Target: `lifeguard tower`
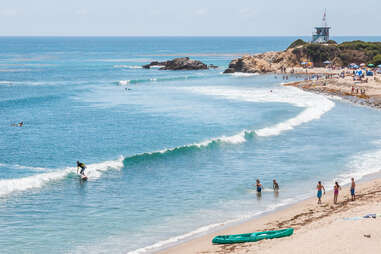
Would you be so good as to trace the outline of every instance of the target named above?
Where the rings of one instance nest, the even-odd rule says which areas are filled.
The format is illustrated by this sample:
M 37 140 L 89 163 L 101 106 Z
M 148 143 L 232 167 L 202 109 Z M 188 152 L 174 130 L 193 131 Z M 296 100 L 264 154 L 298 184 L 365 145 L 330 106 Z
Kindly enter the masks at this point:
M 313 35 L 312 39 L 312 43 L 327 43 L 329 40 L 329 32 L 331 28 L 332 27 L 328 27 L 326 19 L 326 9 L 323 16 L 323 20 L 322 25 L 321 27 L 315 27 L 315 32 Z

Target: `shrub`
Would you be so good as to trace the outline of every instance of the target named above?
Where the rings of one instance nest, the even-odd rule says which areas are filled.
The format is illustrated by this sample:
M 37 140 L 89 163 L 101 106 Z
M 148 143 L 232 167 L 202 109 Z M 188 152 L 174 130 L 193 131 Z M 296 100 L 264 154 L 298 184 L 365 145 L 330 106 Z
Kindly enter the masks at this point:
M 308 43 L 304 41 L 305 40 L 299 39 L 297 40 L 290 44 L 290 46 L 286 49 L 296 48 L 294 47 L 302 46 Z
M 373 64 L 375 64 L 377 66 L 381 64 L 381 54 L 376 55 L 373 59 Z

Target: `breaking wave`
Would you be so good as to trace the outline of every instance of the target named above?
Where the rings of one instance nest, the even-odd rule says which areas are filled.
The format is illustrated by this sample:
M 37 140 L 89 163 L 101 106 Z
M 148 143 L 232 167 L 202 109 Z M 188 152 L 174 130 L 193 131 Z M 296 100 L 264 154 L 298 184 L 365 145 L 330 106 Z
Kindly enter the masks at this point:
M 174 81 L 191 80 L 198 79 L 211 78 L 216 76 L 208 75 L 187 75 L 185 76 L 170 77 L 156 78 L 150 78 L 140 79 L 124 80 L 118 81 L 117 84 L 121 86 L 131 84 L 136 84 L 153 82 L 157 82 Z
M 265 137 L 278 135 L 285 131 L 292 130 L 297 126 L 319 118 L 334 107 L 334 103 L 323 96 L 308 93 L 292 87 L 274 89 L 270 92 L 263 89 L 244 90 L 212 87 L 181 88 L 187 89 L 193 92 L 224 97 L 230 99 L 254 102 L 281 102 L 290 103 L 296 106 L 306 108 L 301 113 L 294 117 L 285 121 L 266 128 L 249 130 L 243 130 L 236 134 L 231 136 L 222 136 L 206 140 L 202 142 L 165 149 L 159 151 L 137 154 L 126 158 L 122 156 L 117 160 L 88 165 L 87 174 L 90 180 L 99 178 L 105 171 L 112 169 L 120 170 L 124 165 L 124 163 L 133 163 L 157 158 L 171 154 L 179 154 L 199 150 L 203 148 L 209 148 L 223 144 L 240 144 L 245 142 L 255 136 Z M 23 191 L 33 188 L 40 188 L 49 182 L 62 179 L 75 172 L 75 168 L 71 167 L 56 171 L 17 179 L 0 180 L 0 197 L 18 191 Z M 379 156 L 378 152 L 375 156 Z
M 132 65 L 115 65 L 112 67 L 116 68 L 131 69 L 142 69 L 142 66 Z
M 20 178 L 0 180 L 0 197 L 8 195 L 15 192 L 20 192 L 35 188 L 41 188 L 50 182 L 60 180 L 65 178 L 72 174 L 75 175 L 76 173 L 76 167 L 68 167 L 63 169 L 41 174 Z M 113 161 L 107 161 L 100 163 L 92 164 L 88 165 L 88 168 L 86 172 L 89 177 L 89 180 L 98 179 L 106 170 L 120 170 L 123 166 L 123 156 L 118 159 Z

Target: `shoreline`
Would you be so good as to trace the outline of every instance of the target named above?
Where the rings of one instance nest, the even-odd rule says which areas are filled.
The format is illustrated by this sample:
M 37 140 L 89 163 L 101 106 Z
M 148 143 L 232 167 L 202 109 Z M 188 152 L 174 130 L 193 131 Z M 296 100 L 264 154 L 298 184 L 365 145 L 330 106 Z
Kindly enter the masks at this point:
M 350 70 L 346 68 L 339 70 L 329 70 L 322 68 L 312 68 L 307 73 L 302 70 L 297 69 L 296 72 L 289 75 L 306 75 L 314 77 L 315 76 L 320 75 L 320 79 L 314 78 L 306 80 L 282 83 L 283 86 L 293 86 L 306 91 L 329 96 L 336 96 L 341 98 L 346 101 L 359 105 L 368 106 L 372 108 L 381 109 L 381 77 L 374 72 L 374 76 L 367 77 L 366 82 L 361 82 L 357 80 L 353 80 L 353 75 L 349 74 Z M 339 77 L 341 72 L 345 73 L 345 77 Z M 290 73 L 283 73 L 283 75 L 287 75 Z M 330 75 L 330 79 L 326 77 Z M 360 92 L 364 89 L 364 93 Z
M 350 225 L 352 221 L 338 220 L 338 218 L 357 218 L 370 213 L 381 213 L 381 205 L 376 204 L 381 201 L 381 172 L 366 175 L 358 180 L 356 188 L 356 201 L 350 201 L 349 184 L 342 186 L 337 206 L 333 204 L 333 190 L 328 191 L 322 199 L 322 205 L 317 205 L 316 197 L 312 197 L 287 205 L 277 208 L 273 211 L 269 211 L 252 218 L 221 227 L 167 246 L 154 252 L 159 254 L 192 253 L 246 253 L 250 252 L 273 253 L 286 252 L 283 250 L 287 247 L 286 253 L 320 253 L 321 251 L 340 252 L 341 244 L 333 243 L 334 237 L 329 243 L 319 247 L 319 251 L 313 251 L 318 246 L 319 238 L 309 240 L 316 241 L 307 247 L 310 251 L 297 247 L 304 243 L 302 233 L 315 233 L 320 230 L 327 234 L 338 234 L 334 228 L 328 226 L 337 223 Z M 337 96 L 348 102 L 381 110 L 381 97 L 377 92 L 381 92 L 381 88 L 370 95 L 354 95 L 342 90 L 358 84 L 347 82 L 342 85 L 337 79 L 308 80 L 281 83 L 285 86 L 293 86 L 306 91 L 329 96 Z M 262 231 L 283 229 L 292 226 L 295 230 L 294 236 L 287 238 L 250 243 L 224 245 L 213 245 L 211 241 L 217 235 L 237 234 Z M 350 247 L 347 253 L 352 249 L 362 247 L 363 241 L 367 242 L 372 241 L 371 245 L 366 248 L 370 253 L 381 252 L 381 247 L 377 243 L 381 240 L 381 219 L 373 225 L 368 225 L 369 230 L 377 231 L 377 238 L 366 241 L 365 237 L 359 241 L 351 240 L 355 245 L 347 243 Z M 362 219 L 359 224 L 366 224 L 375 219 Z M 311 75 L 327 75 L 319 71 L 314 71 Z M 321 229 L 319 223 L 326 223 L 328 229 Z M 354 231 L 361 231 L 361 227 L 356 226 L 350 230 Z M 292 73 L 299 76 L 306 73 Z M 375 227 L 380 228 L 378 232 Z
M 381 213 L 381 177 L 380 172 L 363 177 L 366 179 L 360 179 L 356 185 L 356 201 L 350 201 L 349 184 L 342 186 L 339 196 L 339 200 L 337 205 L 333 205 L 333 191 L 331 190 L 326 192 L 322 199 L 322 204 L 318 206 L 316 197 L 311 197 L 293 204 L 282 207 L 245 221 L 232 225 L 228 225 L 221 229 L 211 232 L 205 234 L 165 248 L 155 252 L 160 254 L 191 253 L 249 253 L 257 251 L 263 253 L 280 253 L 286 244 L 288 249 L 293 247 L 284 253 L 318 253 L 313 251 L 319 239 L 315 239 L 316 243 L 315 242 L 308 246 L 309 252 L 304 248 L 298 252 L 299 247 L 298 243 L 303 237 L 303 233 L 311 233 L 317 231 L 323 231 L 327 229 L 320 226 L 323 224 L 332 225 L 333 223 L 346 224 L 350 225 L 355 221 L 359 224 L 368 224 L 373 222 L 375 227 L 380 228 L 377 232 L 377 238 L 372 239 L 368 239 L 360 234 L 356 235 L 356 237 L 362 236 L 366 242 L 372 241 L 374 243 L 370 247 L 372 252 L 364 252 L 367 253 L 376 253 L 376 251 L 381 251 L 381 246 L 377 246 L 381 238 L 381 220 L 369 219 L 358 219 L 358 217 L 373 213 Z M 216 235 L 236 234 L 280 229 L 292 227 L 296 230 L 293 236 L 280 239 L 270 240 L 264 240 L 259 242 L 223 245 L 214 245 L 211 241 Z M 327 244 L 323 243 L 319 248 L 319 253 L 325 248 L 338 248 L 334 251 L 340 251 L 341 246 L 337 244 Z M 352 230 L 360 232 L 364 227 L 353 227 Z M 336 231 L 329 228 L 328 233 L 336 235 Z M 374 230 L 373 226 L 372 228 L 367 230 Z M 350 241 L 352 239 L 344 239 Z

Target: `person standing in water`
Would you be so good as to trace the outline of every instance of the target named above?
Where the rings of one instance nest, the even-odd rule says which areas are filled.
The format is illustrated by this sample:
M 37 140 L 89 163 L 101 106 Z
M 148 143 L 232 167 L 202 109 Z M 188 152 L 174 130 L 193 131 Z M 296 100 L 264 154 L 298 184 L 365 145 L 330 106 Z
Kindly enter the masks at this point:
M 259 179 L 257 179 L 256 182 L 256 190 L 258 194 L 260 194 L 262 190 L 262 184 L 261 184 Z
M 354 178 L 351 178 L 351 186 L 350 190 L 352 201 L 355 201 L 355 188 L 356 184 L 355 183 Z
M 325 189 L 321 182 L 322 181 L 318 181 L 318 183 L 317 187 L 316 187 L 318 191 L 317 192 L 318 204 L 321 204 L 322 191 L 324 190 L 324 196 L 325 194 Z
M 337 204 L 337 197 L 338 199 L 339 190 L 341 190 L 341 188 L 339 184 L 337 183 L 339 182 L 335 182 L 334 189 L 334 204 Z
M 81 168 L 80 173 L 80 175 L 85 176 L 84 171 L 85 173 L 86 168 L 87 168 L 85 164 L 78 161 L 77 162 L 77 175 L 78 173 L 79 168 Z
M 279 190 L 279 185 L 276 180 L 277 179 L 273 179 L 273 188 L 275 192 L 278 192 Z

